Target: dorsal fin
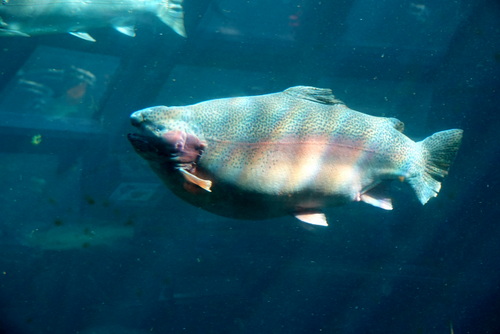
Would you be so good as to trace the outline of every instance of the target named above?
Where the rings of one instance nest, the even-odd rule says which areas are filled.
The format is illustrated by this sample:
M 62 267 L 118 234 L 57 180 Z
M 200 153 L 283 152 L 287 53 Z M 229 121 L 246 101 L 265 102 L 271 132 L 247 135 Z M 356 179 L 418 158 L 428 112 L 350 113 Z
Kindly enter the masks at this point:
M 294 86 L 296 87 L 291 87 L 285 90 L 284 93 L 288 94 L 297 98 L 310 100 L 311 101 L 324 104 L 343 104 L 343 102 L 335 98 L 330 89 L 326 89 L 307 86 Z

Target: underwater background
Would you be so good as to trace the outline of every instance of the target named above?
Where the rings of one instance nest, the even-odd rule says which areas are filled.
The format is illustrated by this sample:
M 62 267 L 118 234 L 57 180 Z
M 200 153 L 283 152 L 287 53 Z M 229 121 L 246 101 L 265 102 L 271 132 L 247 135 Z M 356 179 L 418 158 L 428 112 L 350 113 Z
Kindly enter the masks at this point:
M 68 34 L 0 36 L 0 334 L 63 333 L 99 334 L 186 333 L 500 333 L 500 204 L 498 166 L 500 159 L 500 2 L 492 0 L 212 0 L 184 0 L 186 39 L 153 17 L 140 17 L 134 38 L 105 27 L 90 31 L 96 42 L 82 40 Z M 155 105 L 186 105 L 215 98 L 272 93 L 298 84 L 328 88 L 351 108 L 375 116 L 396 117 L 405 123 L 405 134 L 418 141 L 437 131 L 454 128 L 465 129 L 462 145 L 438 196 L 423 207 L 407 184 L 395 184 L 394 211 L 385 211 L 359 202 L 326 210 L 330 227 L 307 227 L 290 217 L 259 221 L 237 220 L 219 217 L 191 206 L 173 195 L 133 150 L 126 137 L 132 130 L 128 116 L 136 110 Z

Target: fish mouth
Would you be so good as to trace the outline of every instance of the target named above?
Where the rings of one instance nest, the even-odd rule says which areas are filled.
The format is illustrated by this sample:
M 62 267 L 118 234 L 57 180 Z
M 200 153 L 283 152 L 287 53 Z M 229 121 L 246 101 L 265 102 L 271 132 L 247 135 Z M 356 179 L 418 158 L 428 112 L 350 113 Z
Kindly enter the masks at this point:
M 142 110 L 134 112 L 130 116 L 130 121 L 132 126 L 136 128 L 137 133 L 130 133 L 126 136 L 132 145 L 139 154 L 143 153 L 152 152 L 160 153 L 162 144 L 159 138 L 154 135 L 154 131 L 151 131 L 151 127 L 145 119 Z
M 157 145 L 153 145 L 154 138 L 147 136 L 135 133 L 130 133 L 126 136 L 130 142 L 135 149 L 140 152 L 148 152 L 152 150 Z
M 169 145 L 167 145 L 163 139 L 155 136 L 141 134 L 135 133 L 129 133 L 127 137 L 129 141 L 132 145 L 137 154 L 138 154 L 147 161 L 157 163 L 164 164 L 170 166 L 178 166 L 179 164 L 178 154 L 175 153 Z
M 162 156 L 168 157 L 170 153 L 166 151 L 160 139 L 155 137 L 134 133 L 128 133 L 127 137 L 129 141 L 132 145 L 137 153 L 147 159 L 151 159 L 156 158 Z

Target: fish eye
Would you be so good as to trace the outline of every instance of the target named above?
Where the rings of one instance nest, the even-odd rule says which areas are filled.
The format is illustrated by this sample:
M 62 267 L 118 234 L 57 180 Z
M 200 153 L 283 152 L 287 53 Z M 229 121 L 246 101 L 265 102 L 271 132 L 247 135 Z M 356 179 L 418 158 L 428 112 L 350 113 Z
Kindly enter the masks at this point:
M 155 133 L 160 134 L 164 131 L 165 127 L 160 125 L 159 125 L 155 127 L 153 131 Z

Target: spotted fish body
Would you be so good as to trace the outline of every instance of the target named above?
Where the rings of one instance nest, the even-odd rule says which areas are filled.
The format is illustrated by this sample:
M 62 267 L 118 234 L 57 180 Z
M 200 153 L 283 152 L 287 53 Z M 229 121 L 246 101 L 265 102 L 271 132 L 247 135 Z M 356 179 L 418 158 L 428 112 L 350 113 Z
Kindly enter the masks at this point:
M 386 209 L 392 209 L 391 199 L 381 195 L 376 189 L 379 184 L 394 179 L 407 180 L 412 186 L 423 205 L 440 191 L 440 184 L 457 152 L 463 132 L 457 129 L 437 133 L 421 142 L 415 142 L 402 134 L 403 123 L 396 119 L 370 116 L 350 109 L 334 97 L 329 89 L 298 86 L 273 94 L 212 100 L 185 107 L 151 107 L 131 114 L 132 124 L 141 130 L 142 134 L 132 134 L 128 137 L 138 153 L 147 160 L 155 171 L 176 194 L 194 205 L 224 216 L 251 219 L 267 218 L 290 214 L 305 222 L 322 225 L 327 223 L 321 209 L 354 201 L 362 201 Z

